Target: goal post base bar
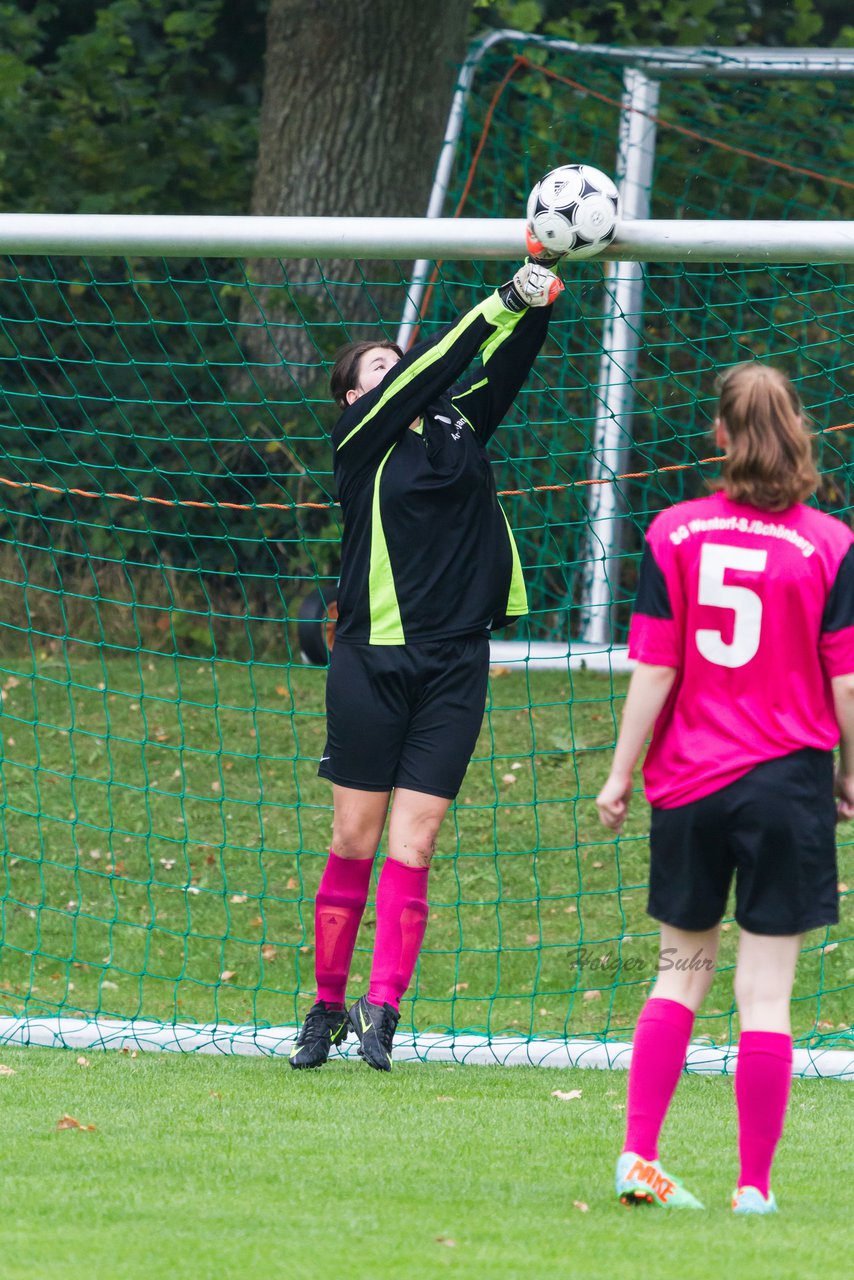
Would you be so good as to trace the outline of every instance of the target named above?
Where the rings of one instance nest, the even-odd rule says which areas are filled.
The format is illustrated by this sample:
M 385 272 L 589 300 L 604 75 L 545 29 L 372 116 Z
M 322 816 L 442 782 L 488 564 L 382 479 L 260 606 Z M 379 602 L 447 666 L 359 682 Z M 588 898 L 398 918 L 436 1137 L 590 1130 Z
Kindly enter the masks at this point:
M 490 642 L 490 663 L 494 666 L 508 666 L 513 670 L 585 670 L 609 673 L 626 673 L 632 670 L 635 664 L 629 659 L 627 646 L 614 646 L 576 641 L 569 642 L 523 641 L 505 641 L 492 638 Z
M 190 1052 L 207 1054 L 287 1057 L 296 1043 L 297 1027 L 290 1025 L 261 1028 L 251 1025 L 164 1023 L 143 1020 L 4 1017 L 0 1019 L 0 1045 L 22 1047 L 31 1046 L 95 1050 Z M 432 1061 L 479 1065 L 566 1067 L 626 1069 L 631 1059 L 631 1043 L 617 1041 L 538 1039 L 510 1036 L 489 1037 L 476 1034 L 400 1033 L 394 1043 L 395 1062 Z M 849 1049 L 794 1049 L 793 1074 L 801 1078 L 834 1078 L 854 1081 L 854 1046 Z M 737 1048 L 694 1042 L 689 1047 L 685 1069 L 696 1074 L 733 1074 L 737 1058 Z M 356 1057 L 357 1045 L 350 1040 L 334 1053 L 345 1058 Z

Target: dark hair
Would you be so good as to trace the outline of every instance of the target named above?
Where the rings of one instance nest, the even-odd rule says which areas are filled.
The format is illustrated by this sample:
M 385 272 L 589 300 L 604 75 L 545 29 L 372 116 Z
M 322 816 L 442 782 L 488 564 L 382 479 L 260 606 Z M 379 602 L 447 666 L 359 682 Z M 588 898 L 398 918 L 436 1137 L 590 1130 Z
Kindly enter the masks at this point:
M 721 485 L 730 499 L 770 511 L 781 511 L 806 498 L 816 490 L 819 478 L 812 454 L 811 439 L 803 418 L 801 402 L 790 380 L 779 369 L 750 361 L 728 369 L 720 379 L 718 415 L 726 430 L 729 441 L 723 466 Z
M 383 339 L 364 340 L 347 344 L 337 352 L 330 378 L 331 393 L 338 406 L 343 409 L 347 406 L 346 393 L 350 390 L 354 389 L 359 379 L 359 367 L 362 356 L 369 350 L 378 349 L 391 349 L 402 358 L 403 352 L 396 343 Z

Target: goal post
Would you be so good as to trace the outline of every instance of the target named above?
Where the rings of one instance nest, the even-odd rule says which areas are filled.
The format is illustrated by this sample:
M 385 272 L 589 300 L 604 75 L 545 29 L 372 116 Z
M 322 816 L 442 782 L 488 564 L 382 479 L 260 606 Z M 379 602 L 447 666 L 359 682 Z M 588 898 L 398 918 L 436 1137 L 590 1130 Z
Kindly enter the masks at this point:
M 680 122 L 681 113 L 696 114 L 697 106 L 688 96 L 701 82 L 738 87 L 740 82 L 770 86 L 806 86 L 816 98 L 815 82 L 825 79 L 824 91 L 849 90 L 854 70 L 854 54 L 848 49 L 718 47 L 711 49 L 683 46 L 671 49 L 585 45 L 569 40 L 501 28 L 473 42 L 459 73 L 428 206 L 428 216 L 440 217 L 452 192 L 455 168 L 476 112 L 471 108 L 479 87 L 489 85 L 490 63 L 498 85 L 490 101 L 457 212 L 465 201 L 495 112 L 506 97 L 511 82 L 524 70 L 542 84 L 561 84 L 619 110 L 613 173 L 621 190 L 624 220 L 649 218 L 657 159 L 657 132 L 716 147 L 736 157 L 851 188 L 848 181 L 768 155 L 762 144 L 757 152 L 720 137 L 704 135 Z M 591 480 L 602 481 L 622 469 L 632 443 L 633 375 L 642 344 L 633 334 L 632 317 L 641 314 L 644 274 L 638 260 L 611 266 L 597 393 L 601 407 L 591 446 Z M 616 486 L 605 483 L 590 488 L 590 525 L 583 598 L 582 635 L 594 650 L 612 636 L 617 621 L 613 612 L 620 582 L 618 498 Z M 429 260 L 416 262 L 398 339 L 403 347 L 412 331 L 430 270 Z M 588 138 L 571 136 L 571 155 L 588 158 L 603 145 L 586 122 Z M 767 122 L 775 129 L 783 125 L 783 110 Z M 799 119 L 794 126 L 795 143 L 804 129 Z M 560 133 L 556 111 L 549 130 Z M 754 128 L 747 133 L 759 137 L 762 129 Z M 814 146 L 807 149 L 811 167 Z M 508 131 L 520 128 L 515 120 Z
M 408 262 L 417 254 L 430 253 L 432 258 L 466 262 L 517 261 L 525 255 L 524 218 L 322 218 L 150 215 L 77 215 L 0 213 L 0 252 L 11 255 L 161 257 L 315 259 L 319 261 L 340 258 Z M 615 239 L 596 259 L 656 263 L 758 264 L 849 263 L 854 259 L 854 220 L 656 219 L 621 223 Z
M 388 298 L 388 277 L 373 283 L 370 262 L 382 254 L 399 275 L 380 326 L 393 332 L 418 254 L 441 260 L 440 289 L 460 309 L 479 298 L 523 251 L 521 219 L 339 220 L 0 217 L 0 356 L 1 364 L 0 575 L 3 882 L 0 886 L 0 1041 L 20 1043 L 286 1054 L 312 991 L 312 904 L 328 841 L 331 801 L 315 770 L 322 746 L 324 669 L 302 662 L 298 630 L 301 601 L 335 579 L 340 526 L 331 479 L 325 373 L 343 326 L 323 303 L 336 287 L 327 265 L 347 255 L 361 259 L 367 295 Z M 475 759 L 447 824 L 431 880 L 431 925 L 399 1038 L 403 1058 L 550 1065 L 625 1066 L 633 1022 L 655 971 L 656 935 L 644 913 L 646 830 L 643 804 L 619 839 L 597 827 L 593 802 L 612 745 L 624 686 L 622 633 L 590 652 L 577 587 L 590 537 L 588 453 L 596 431 L 606 283 L 600 263 L 567 266 L 567 288 L 539 365 L 495 443 L 496 478 L 530 578 L 533 617 L 494 647 L 488 711 Z M 685 344 L 707 344 L 706 373 L 748 339 L 744 311 L 729 296 L 735 274 L 750 295 L 763 347 L 784 342 L 815 421 L 829 510 L 848 511 L 850 450 L 842 317 L 850 311 L 850 280 L 833 266 L 854 259 L 854 223 L 638 220 L 623 226 L 609 257 L 649 263 L 636 378 L 645 395 L 650 346 L 696 263 L 713 265 L 724 287 L 714 336 L 680 316 Z M 710 475 L 708 417 L 683 396 L 676 423 L 664 397 L 627 455 L 620 508 L 623 580 L 628 582 L 650 514 Z M 847 962 L 851 923 L 809 937 L 794 1002 L 798 1072 L 854 1076 Z M 732 1070 L 732 933 L 724 932 L 723 966 L 689 1056 L 690 1070 Z M 283 284 L 258 303 L 251 266 L 261 252 L 280 259 Z M 364 980 L 372 940 L 369 908 L 353 967 Z M 315 276 L 290 284 L 288 261 L 311 254 Z M 850 843 L 840 830 L 844 903 L 849 902 Z M 806 310 L 804 348 L 791 354 L 798 307 Z M 820 262 L 825 291 L 820 304 L 810 274 Z M 767 304 L 785 287 L 784 312 Z

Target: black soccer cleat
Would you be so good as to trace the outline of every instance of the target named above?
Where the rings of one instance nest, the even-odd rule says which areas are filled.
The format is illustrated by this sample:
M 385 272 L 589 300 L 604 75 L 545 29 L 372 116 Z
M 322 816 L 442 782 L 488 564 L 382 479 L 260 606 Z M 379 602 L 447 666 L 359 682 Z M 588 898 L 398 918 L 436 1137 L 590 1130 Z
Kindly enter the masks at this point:
M 348 1019 L 360 1042 L 359 1055 L 374 1069 L 387 1072 L 392 1070 L 392 1042 L 400 1017 L 399 1013 L 388 1002 L 380 1005 L 370 1003 L 364 995 L 349 1010 Z
M 345 1005 L 334 1005 L 318 1000 L 307 1013 L 299 1033 L 296 1045 L 289 1058 L 289 1065 L 295 1069 L 307 1069 L 319 1067 L 326 1063 L 333 1045 L 337 1045 L 346 1040 L 349 1029 Z

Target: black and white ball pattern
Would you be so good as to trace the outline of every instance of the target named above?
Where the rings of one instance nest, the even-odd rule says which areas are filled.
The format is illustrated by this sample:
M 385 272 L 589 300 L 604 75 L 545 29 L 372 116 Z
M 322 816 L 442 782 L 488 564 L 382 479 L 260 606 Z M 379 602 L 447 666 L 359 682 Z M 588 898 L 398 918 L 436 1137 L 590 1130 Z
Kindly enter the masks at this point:
M 620 213 L 619 192 L 614 182 L 597 168 L 584 164 L 568 164 L 550 171 L 532 190 L 527 201 L 526 226 L 529 250 L 536 256 L 556 257 L 566 254 L 578 258 L 592 257 L 606 247 L 613 239 L 617 229 Z M 541 246 L 542 254 L 538 254 L 536 245 Z

